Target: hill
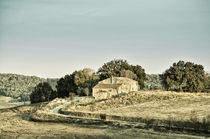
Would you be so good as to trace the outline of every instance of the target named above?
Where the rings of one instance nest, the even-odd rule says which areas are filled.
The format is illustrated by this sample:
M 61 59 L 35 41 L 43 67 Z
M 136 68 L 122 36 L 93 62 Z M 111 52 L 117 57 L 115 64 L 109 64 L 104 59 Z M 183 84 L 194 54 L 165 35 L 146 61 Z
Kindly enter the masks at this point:
M 29 96 L 31 93 L 34 87 L 41 82 L 48 82 L 52 87 L 55 91 L 55 85 L 56 87 L 57 81 L 59 79 L 52 79 L 50 78 L 46 79 L 34 76 L 29 76 L 14 74 L 0 74 L 0 95 L 11 97 L 22 100 L 29 100 Z

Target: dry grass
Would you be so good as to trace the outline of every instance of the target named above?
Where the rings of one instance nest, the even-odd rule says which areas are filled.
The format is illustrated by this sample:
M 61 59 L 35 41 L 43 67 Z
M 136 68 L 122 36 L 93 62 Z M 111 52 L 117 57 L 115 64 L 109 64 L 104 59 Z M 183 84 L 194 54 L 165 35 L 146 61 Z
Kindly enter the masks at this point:
M 186 129 L 188 130 L 192 130 L 196 132 L 200 132 L 210 133 L 210 94 L 206 93 L 182 93 L 163 91 L 142 91 L 140 92 L 132 92 L 121 97 L 117 97 L 102 101 L 92 101 L 88 103 L 81 102 L 77 102 L 63 109 L 62 108 L 62 112 L 76 116 L 91 117 L 95 116 L 101 118 L 101 115 L 104 115 L 105 119 L 114 120 L 136 121 L 140 122 L 144 122 L 149 127 L 157 127 L 164 126 L 172 130 L 172 128 L 182 130 Z
M 22 106 L 8 109 L 0 110 L 0 138 L 3 139 L 43 139 L 48 138 L 52 139 L 63 138 L 70 138 L 74 139 L 78 138 L 93 139 L 107 138 L 122 139 L 130 139 L 128 138 L 137 139 L 141 138 L 144 139 L 149 138 L 153 139 L 162 138 L 169 138 L 174 139 L 172 138 L 195 139 L 201 139 L 205 137 L 200 136 L 186 135 L 182 134 L 168 133 L 164 133 L 147 130 L 140 129 L 134 128 L 120 128 L 112 127 L 105 125 L 80 125 L 60 123 L 35 122 L 29 121 L 30 115 L 34 113 L 38 109 L 39 109 L 47 104 L 35 104 L 27 106 Z
M 88 124 L 99 124 L 119 125 L 120 127 L 126 123 L 126 126 L 132 127 L 145 128 L 152 128 L 158 130 L 174 130 L 190 132 L 197 133 L 210 134 L 210 94 L 204 93 L 182 93 L 162 91 L 142 91 L 140 92 L 132 92 L 123 96 L 114 97 L 110 99 L 104 100 L 99 101 L 92 98 L 84 98 L 65 107 L 60 112 L 66 115 L 62 115 L 54 114 L 50 113 L 49 109 L 64 104 L 70 100 L 63 99 L 58 99 L 50 103 L 43 108 L 37 111 L 32 117 L 34 120 L 41 121 L 60 122 Z
M 122 116 L 127 117 L 139 117 L 146 118 L 148 117 L 156 119 L 166 119 L 171 116 L 177 120 L 181 120 L 179 119 L 185 120 L 190 119 L 191 113 L 193 111 L 196 113 L 198 118 L 201 119 L 209 114 L 210 114 L 210 94 L 204 93 L 181 93 L 165 91 L 142 91 L 140 92 L 132 92 L 124 96 L 112 98 L 107 100 L 97 102 L 92 100 L 89 102 L 85 103 L 81 101 L 70 105 L 61 110 L 63 111 L 86 112 L 102 113 Z
M 168 93 L 169 97 L 165 97 L 165 93 L 160 93 L 158 92 L 156 97 L 148 95 L 151 99 L 147 101 L 146 100 L 142 102 L 142 101 L 136 104 L 132 105 L 127 105 L 119 107 L 110 108 L 99 110 L 97 112 L 116 115 L 127 117 L 140 117 L 145 118 L 149 117 L 152 119 L 159 119 L 164 120 L 168 118 L 169 117 L 173 117 L 175 121 L 176 120 L 188 120 L 191 118 L 192 112 L 196 113 L 196 117 L 200 120 L 210 114 L 210 95 L 208 94 L 192 94 L 186 93 L 182 94 L 182 93 L 177 94 L 173 94 L 173 95 L 169 94 Z

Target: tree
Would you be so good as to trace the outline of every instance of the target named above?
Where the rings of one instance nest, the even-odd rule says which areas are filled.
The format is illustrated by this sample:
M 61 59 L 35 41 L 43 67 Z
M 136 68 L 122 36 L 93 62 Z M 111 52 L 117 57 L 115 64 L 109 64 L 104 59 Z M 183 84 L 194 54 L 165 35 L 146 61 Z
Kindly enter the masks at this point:
M 50 96 L 52 96 L 54 92 L 50 85 L 46 82 L 42 82 L 44 83 L 40 83 L 35 87 L 30 96 L 31 103 L 35 103 L 40 102 L 49 101 L 53 98 Z
M 121 59 L 119 60 L 113 60 L 104 64 L 102 67 L 100 67 L 97 73 L 99 74 L 100 78 L 100 80 L 105 80 L 103 79 L 110 78 L 112 76 L 116 77 L 120 77 L 120 72 L 124 70 L 128 70 L 130 69 L 130 65 L 128 64 L 126 60 L 121 60 Z
M 146 75 L 145 70 L 139 65 L 134 65 L 136 66 L 132 65 L 131 66 L 131 71 L 133 71 L 134 75 L 135 73 L 137 77 L 136 81 L 137 80 L 140 86 L 140 89 L 143 89 L 145 87 Z
M 122 70 L 120 73 L 120 77 L 126 77 L 132 79 L 137 80 L 137 75 L 132 72 L 133 71 L 127 70 Z
M 207 73 L 205 76 L 205 92 L 210 92 L 210 74 Z
M 135 65 L 129 65 L 127 61 L 125 60 L 121 60 L 122 59 L 118 60 L 113 60 L 104 64 L 102 67 L 100 67 L 97 73 L 99 74 L 100 78 L 100 80 L 104 80 L 104 79 L 112 77 L 110 76 L 119 77 L 127 77 L 135 80 L 139 82 L 140 88 L 144 88 L 144 82 L 146 79 L 146 75 L 144 69 L 139 65 L 133 66 Z
M 95 72 L 94 71 L 94 70 L 87 68 L 85 68 L 85 69 L 77 71 L 76 70 L 73 74 L 74 78 L 74 83 L 76 87 L 76 93 L 81 96 L 87 96 L 91 94 L 92 92 L 92 88 L 97 84 L 99 80 L 99 76 L 97 76 Z
M 57 92 L 58 97 L 64 98 L 65 97 L 69 97 L 70 93 L 77 93 L 75 92 L 76 88 L 74 82 L 74 76 L 72 75 L 65 75 L 65 76 L 57 81 L 57 86 L 56 84 Z
M 56 85 L 58 97 L 63 97 L 61 98 L 68 97 L 69 97 L 69 95 L 74 93 L 75 94 L 81 96 L 90 95 L 92 90 L 92 87 L 96 85 L 98 83 L 99 79 L 99 78 L 92 69 L 86 68 L 85 69 L 77 71 L 74 71 L 71 75 L 67 75 L 63 78 L 61 78 L 57 83 L 57 87 Z
M 172 90 L 183 91 L 196 92 L 203 91 L 205 87 L 205 74 L 204 69 L 202 65 L 198 65 L 191 62 L 189 62 L 179 61 L 178 63 L 174 63 L 173 66 L 172 66 L 163 73 L 161 77 L 162 77 L 162 83 L 166 90 Z

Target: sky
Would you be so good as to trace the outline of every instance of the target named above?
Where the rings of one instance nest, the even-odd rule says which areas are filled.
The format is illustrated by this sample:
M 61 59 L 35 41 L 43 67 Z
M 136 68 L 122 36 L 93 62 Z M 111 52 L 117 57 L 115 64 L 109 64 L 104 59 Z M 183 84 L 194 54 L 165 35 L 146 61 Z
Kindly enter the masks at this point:
M 142 66 L 147 74 L 155 74 L 162 73 L 174 63 L 180 60 L 188 61 L 203 65 L 206 71 L 210 71 L 210 0 L 0 0 L 0 73 L 12 73 L 28 75 L 33 75 L 48 78 L 57 78 L 84 68 L 91 68 L 96 70 L 105 63 L 115 59 L 123 59 L 134 65 L 138 64 Z

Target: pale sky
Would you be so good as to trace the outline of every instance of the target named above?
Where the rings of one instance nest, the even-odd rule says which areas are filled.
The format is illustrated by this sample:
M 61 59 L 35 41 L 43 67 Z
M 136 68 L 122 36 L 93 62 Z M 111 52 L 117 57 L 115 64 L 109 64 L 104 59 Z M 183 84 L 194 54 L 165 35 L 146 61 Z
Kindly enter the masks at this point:
M 131 64 L 139 64 L 144 68 L 146 73 L 151 74 L 161 73 L 171 66 L 173 62 L 177 62 L 180 60 L 189 61 L 203 65 L 206 71 L 210 71 L 210 0 L 0 0 L 0 73 L 14 73 L 28 75 L 34 75 L 42 77 L 61 77 L 74 71 L 88 67 L 96 70 L 108 61 L 115 59 L 125 59 Z

